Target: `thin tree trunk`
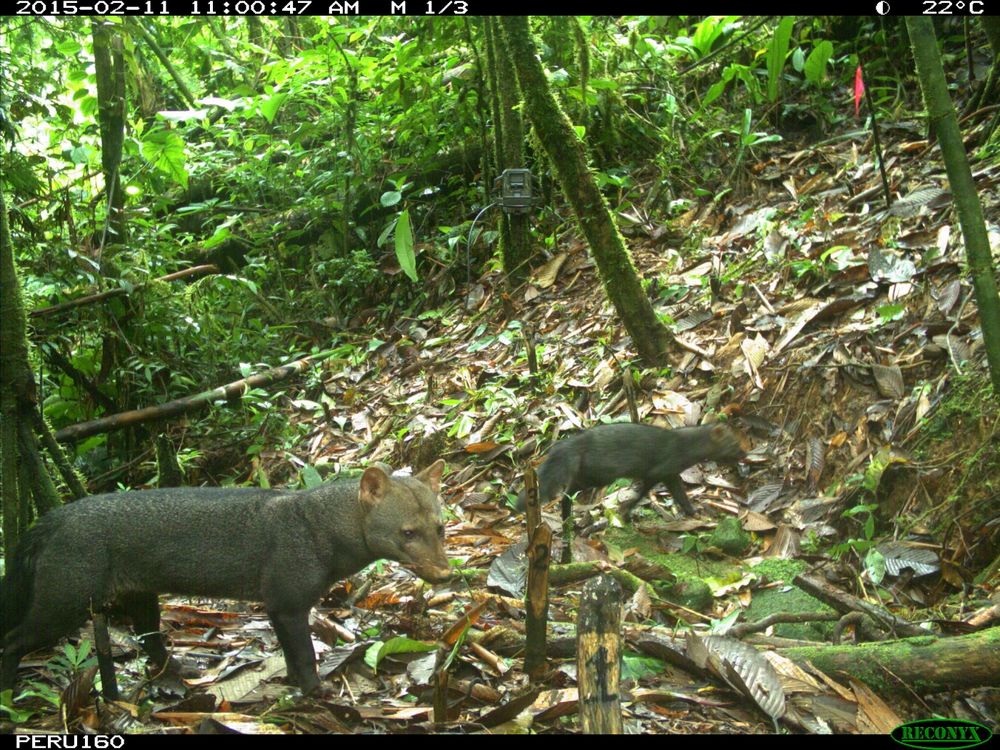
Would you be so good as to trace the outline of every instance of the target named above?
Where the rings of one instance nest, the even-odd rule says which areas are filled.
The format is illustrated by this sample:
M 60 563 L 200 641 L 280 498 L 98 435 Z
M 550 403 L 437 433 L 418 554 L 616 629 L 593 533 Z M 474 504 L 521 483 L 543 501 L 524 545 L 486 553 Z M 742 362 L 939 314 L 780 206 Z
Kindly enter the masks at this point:
M 59 499 L 47 474 L 31 429 L 37 414 L 37 390 L 28 359 L 27 323 L 15 267 L 4 194 L 0 190 L 0 501 L 3 513 L 3 539 L 6 550 L 11 549 L 29 521 L 32 499 L 40 512 L 58 504 Z
M 498 169 L 524 168 L 523 142 L 524 138 L 522 120 L 517 109 L 520 101 L 517 90 L 515 69 L 507 46 L 501 42 L 502 34 L 494 34 L 499 103 L 503 123 L 502 128 L 503 137 L 500 149 L 502 160 Z M 528 213 L 514 214 L 503 212 L 502 219 L 505 231 L 501 232 L 501 250 L 508 283 L 511 288 L 519 286 L 527 276 L 527 264 L 530 254 Z
M 527 114 L 557 174 L 563 190 L 590 246 L 607 294 L 644 362 L 652 366 L 663 364 L 673 337 L 658 318 L 644 291 L 623 238 L 615 223 L 608 205 L 598 188 L 589 169 L 585 152 L 568 119 L 557 103 L 548 84 L 534 43 L 530 36 L 527 17 L 503 17 L 501 22 L 516 70 Z
M 967 260 L 972 277 L 995 398 L 1000 399 L 1000 302 L 989 242 L 984 222 L 981 205 L 976 191 L 956 115 L 948 90 L 931 19 L 923 17 L 907 17 L 906 22 L 916 62 L 921 86 L 930 121 L 938 138 L 964 240 Z
M 179 94 L 188 106 L 193 109 L 196 107 L 194 96 L 179 73 L 174 67 L 158 42 L 143 24 L 143 19 L 129 19 L 135 22 L 129 24 L 129 28 L 137 31 L 147 45 L 158 59 L 175 83 Z M 251 29 L 255 28 L 255 24 L 250 24 Z
M 159 405 L 112 415 L 63 428 L 55 433 L 56 440 L 62 442 L 74 441 L 97 434 L 106 433 L 133 425 L 167 418 L 205 407 L 218 400 L 238 400 L 251 388 L 281 381 L 308 368 L 327 357 L 329 353 L 321 353 L 274 368 L 192 396 L 170 401 Z

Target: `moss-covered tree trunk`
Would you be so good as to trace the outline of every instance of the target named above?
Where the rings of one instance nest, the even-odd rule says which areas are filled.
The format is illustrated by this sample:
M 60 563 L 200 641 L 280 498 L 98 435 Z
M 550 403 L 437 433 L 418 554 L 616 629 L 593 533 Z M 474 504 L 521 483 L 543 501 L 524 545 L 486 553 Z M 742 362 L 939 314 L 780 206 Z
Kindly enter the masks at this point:
M 892 641 L 835 646 L 801 647 L 783 649 L 782 653 L 796 662 L 813 665 L 821 671 L 833 675 L 848 675 L 885 694 L 923 694 L 996 685 L 996 677 L 1000 668 L 1000 629 L 994 628 L 955 637 L 941 637 L 932 634 Z
M 498 65 L 496 58 L 496 48 L 495 37 L 500 33 L 497 19 L 493 17 L 485 17 L 483 24 L 484 46 L 486 54 L 486 77 L 489 90 L 490 108 L 493 126 L 493 147 L 492 154 L 495 173 L 499 173 L 502 160 L 501 146 L 503 141 L 503 120 L 500 109 L 499 85 L 497 81 Z
M 555 169 L 562 187 L 590 246 L 608 296 L 645 363 L 655 365 L 664 363 L 672 337 L 657 317 L 643 289 L 629 253 L 614 221 L 609 207 L 590 172 L 585 152 L 568 119 L 557 103 L 547 82 L 525 17 L 504 17 L 501 22 L 515 67 L 527 114 L 543 147 Z
M 998 59 L 1000 59 L 1000 17 L 994 16 L 980 16 L 980 23 L 986 35 L 994 57 L 994 65 Z
M 948 90 L 931 19 L 923 17 L 907 17 L 906 22 L 915 58 L 924 99 L 933 128 L 938 138 L 964 240 L 967 260 L 972 278 L 995 397 L 1000 398 L 1000 303 L 988 237 L 985 226 L 980 202 L 976 192 L 956 115 Z
M 102 19 L 93 19 L 92 25 L 99 112 L 99 122 L 102 145 L 101 157 L 108 203 L 109 225 L 114 243 L 121 245 L 126 243 L 125 231 L 127 226 L 123 211 L 124 201 L 121 188 L 120 167 L 124 138 L 125 113 L 124 108 L 125 89 L 124 66 L 121 37 L 117 33 L 112 34 L 112 27 Z
M 571 17 L 572 29 L 577 49 L 577 69 L 580 80 L 580 121 L 588 135 L 590 122 L 587 93 L 590 75 L 590 59 L 587 35 L 581 18 Z
M 524 167 L 523 142 L 524 138 L 522 121 L 518 109 L 520 101 L 517 90 L 515 69 L 507 45 L 502 43 L 502 34 L 494 33 L 495 53 L 500 112 L 502 119 L 502 139 L 499 150 L 501 158 L 499 170 Z M 509 214 L 504 211 L 502 221 L 505 229 L 501 234 L 501 250 L 508 282 L 511 287 L 517 286 L 527 277 L 527 262 L 530 255 L 528 214 Z
M 44 468 L 32 427 L 38 421 L 36 387 L 29 363 L 25 313 L 18 283 L 4 195 L 0 191 L 0 498 L 3 514 L 3 541 L 6 550 L 10 550 L 30 520 L 32 500 L 40 513 L 58 504 L 58 496 Z
M 482 157 L 481 162 L 483 205 L 490 204 L 490 192 L 493 182 L 493 169 L 488 154 L 489 144 L 487 107 L 489 106 L 490 96 L 487 80 L 489 73 L 485 65 L 486 27 L 484 19 L 479 19 L 475 27 L 480 29 L 479 39 L 482 43 L 484 51 L 481 55 L 476 36 L 473 31 L 473 25 L 467 16 L 462 19 L 466 42 L 471 53 L 475 71 L 476 109 L 476 118 L 478 127 Z
M 93 18 L 92 28 L 98 107 L 98 121 L 101 137 L 101 158 L 107 204 L 106 226 L 99 245 L 99 263 L 102 285 L 105 279 L 118 279 L 122 274 L 116 259 L 128 243 L 127 231 L 128 227 L 124 210 L 124 197 L 120 177 L 125 128 L 125 90 L 123 46 L 117 27 L 100 18 Z M 102 381 L 111 380 L 115 383 L 116 400 L 128 409 L 132 404 L 130 372 L 120 366 L 122 345 L 129 333 L 130 309 L 122 311 L 120 306 L 109 305 L 102 308 L 106 315 L 103 327 L 101 367 L 98 379 Z M 125 433 L 124 444 L 125 453 L 130 453 L 133 442 L 132 433 Z M 127 296 L 124 300 L 126 309 L 132 304 Z

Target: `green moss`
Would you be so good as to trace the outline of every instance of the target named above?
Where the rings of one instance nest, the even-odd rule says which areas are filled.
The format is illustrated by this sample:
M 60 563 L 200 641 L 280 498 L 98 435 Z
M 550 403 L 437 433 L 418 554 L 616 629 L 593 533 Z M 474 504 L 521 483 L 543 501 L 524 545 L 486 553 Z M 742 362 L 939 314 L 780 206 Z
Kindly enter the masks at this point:
M 951 378 L 949 391 L 922 425 L 919 439 L 914 449 L 915 455 L 925 462 L 946 461 L 949 469 L 941 479 L 929 478 L 929 492 L 948 497 L 954 504 L 949 512 L 936 515 L 937 527 L 931 527 L 935 533 L 941 533 L 953 523 L 956 510 L 971 527 L 992 520 L 992 499 L 1000 490 L 1000 442 L 997 438 L 997 425 L 1000 420 L 1000 405 L 992 396 L 991 384 L 985 372 L 971 371 Z M 917 516 L 917 521 L 926 524 L 926 519 Z M 908 486 L 900 490 L 910 491 Z
M 754 572 L 770 583 L 785 582 L 785 586 L 766 588 L 755 591 L 746 615 L 746 621 L 756 621 L 775 613 L 832 613 L 834 610 L 792 584 L 794 577 L 809 568 L 806 564 L 795 560 L 768 559 L 753 567 Z M 835 624 L 829 620 L 823 622 L 775 625 L 774 633 L 781 637 L 809 640 L 826 640 Z
M 978 421 L 984 417 L 996 412 L 990 383 L 985 372 L 971 371 L 965 374 L 954 376 L 951 381 L 951 388 L 924 423 L 920 448 L 926 448 L 926 440 L 942 440 L 961 433 L 970 421 Z
M 790 585 L 795 576 L 808 570 L 808 565 L 802 561 L 787 559 L 765 559 L 753 567 L 754 572 L 771 582 L 784 581 Z
M 662 595 L 671 602 L 695 611 L 706 611 L 711 606 L 713 599 L 713 594 L 709 585 L 700 579 L 684 576 L 679 576 L 677 582 L 667 590 L 663 591 Z
M 720 549 L 727 554 L 735 556 L 744 552 L 751 544 L 751 537 L 743 528 L 739 519 L 730 517 L 722 520 L 718 524 L 709 537 L 710 544 Z
M 635 549 L 645 558 L 667 568 L 677 576 L 677 580 L 666 586 L 654 586 L 657 593 L 672 602 L 697 611 L 706 611 L 712 604 L 714 587 L 731 583 L 743 575 L 743 571 L 731 561 L 721 560 L 703 560 L 689 555 L 677 553 L 663 553 L 656 538 L 640 533 L 633 527 L 608 529 L 604 537 L 605 542 L 611 548 L 622 552 L 629 549 Z
M 682 553 L 667 553 L 663 551 L 656 537 L 641 533 L 632 527 L 610 529 L 605 532 L 604 541 L 611 547 L 621 551 L 635 549 L 646 558 L 668 568 L 679 576 L 686 576 L 705 580 L 718 579 L 732 580 L 740 575 L 739 571 L 734 569 L 732 561 L 713 559 L 703 559 Z

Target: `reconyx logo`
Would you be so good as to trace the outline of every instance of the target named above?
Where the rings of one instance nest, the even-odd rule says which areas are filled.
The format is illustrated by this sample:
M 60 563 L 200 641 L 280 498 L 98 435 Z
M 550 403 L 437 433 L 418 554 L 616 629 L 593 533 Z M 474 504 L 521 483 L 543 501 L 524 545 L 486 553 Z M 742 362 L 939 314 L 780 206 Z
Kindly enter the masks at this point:
M 986 726 L 968 721 L 953 719 L 930 719 L 911 722 L 898 726 L 892 731 L 890 736 L 899 743 L 911 748 L 939 750 L 943 748 L 954 750 L 961 748 L 970 748 L 987 742 L 993 734 Z

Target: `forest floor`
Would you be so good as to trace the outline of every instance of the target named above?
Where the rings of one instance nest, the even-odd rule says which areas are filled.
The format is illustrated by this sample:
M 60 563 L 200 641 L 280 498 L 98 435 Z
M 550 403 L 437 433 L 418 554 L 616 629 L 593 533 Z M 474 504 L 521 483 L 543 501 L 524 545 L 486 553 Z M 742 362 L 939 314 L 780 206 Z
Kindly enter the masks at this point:
M 777 613 L 833 611 L 792 585 L 792 577 L 806 570 L 915 624 L 935 622 L 934 632 L 965 632 L 996 624 L 1000 613 L 1000 410 L 990 394 L 978 318 L 943 166 L 914 121 L 884 131 L 886 168 L 901 197 L 887 211 L 868 133 L 848 131 L 814 145 L 786 144 L 753 168 L 755 180 L 733 203 L 700 205 L 662 225 L 627 203 L 616 214 L 656 309 L 671 318 L 677 339 L 670 370 L 644 370 L 609 304 L 585 245 L 574 232 L 563 237 L 526 286 L 507 296 L 498 272 L 479 278 L 470 290 L 443 290 L 437 309 L 378 330 L 358 326 L 351 334 L 371 344 L 368 357 L 326 360 L 314 386 L 285 386 L 282 410 L 310 432 L 295 457 L 320 471 L 378 460 L 419 470 L 438 457 L 446 459 L 447 551 L 463 573 L 453 584 L 430 587 L 388 562 L 338 584 L 318 608 L 313 630 L 323 677 L 339 697 L 321 700 L 284 699 L 283 660 L 263 610 L 213 603 L 167 605 L 164 616 L 174 651 L 203 675 L 185 686 L 141 679 L 143 659 L 118 660 L 127 702 L 74 717 L 87 725 L 130 731 L 280 732 L 350 731 L 559 732 L 579 729 L 573 627 L 583 581 L 597 570 L 627 570 L 646 584 L 626 592 L 622 699 L 627 733 L 773 732 L 769 710 L 701 667 L 675 665 L 643 645 L 651 636 L 690 654 L 692 640 Z M 576 505 L 572 568 L 552 577 L 550 671 L 534 687 L 523 669 L 524 518 L 509 507 L 528 462 L 538 460 L 558 434 L 629 416 L 622 376 L 635 377 L 639 419 L 675 428 L 722 415 L 753 442 L 749 455 L 736 467 L 700 465 L 683 473 L 697 515 L 680 516 L 664 492 L 639 507 L 633 523 L 623 524 L 616 510 L 627 483 Z M 782 646 L 829 640 L 834 621 L 823 621 L 776 625 L 759 635 L 760 672 L 772 671 L 786 693 L 779 715 L 790 730 L 879 731 L 934 713 L 996 724 L 1000 706 L 997 689 L 938 695 L 922 704 L 898 684 L 877 697 L 844 675 L 780 671 Z M 434 726 L 432 709 L 436 666 L 451 650 L 448 723 Z M 288 455 L 275 450 L 246 462 L 246 480 L 287 475 Z M 1000 168 L 973 169 L 986 216 L 997 216 Z M 561 556 L 562 533 L 557 502 L 545 509 Z M 538 347 L 539 374 L 528 373 L 526 333 Z M 29 726 L 53 728 L 61 719 L 44 711 Z M 116 651 L 131 652 L 135 644 L 115 629 Z M 244 455 L 211 457 L 229 468 Z M 466 633 L 455 627 L 469 611 L 472 625 Z M 45 658 L 23 663 L 52 670 Z

